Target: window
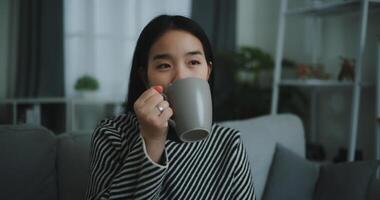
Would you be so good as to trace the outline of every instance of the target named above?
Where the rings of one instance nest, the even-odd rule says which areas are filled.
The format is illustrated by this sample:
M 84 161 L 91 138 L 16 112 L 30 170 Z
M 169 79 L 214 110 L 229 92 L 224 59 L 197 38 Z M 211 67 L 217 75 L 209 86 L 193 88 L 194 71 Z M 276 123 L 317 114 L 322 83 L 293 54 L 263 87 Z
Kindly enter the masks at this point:
M 174 14 L 183 15 L 189 17 L 191 12 L 191 0 L 83 0 L 65 0 L 65 92 L 67 97 L 73 97 L 77 95 L 74 89 L 75 82 L 81 76 L 85 74 L 91 75 L 97 78 L 100 84 L 99 93 L 99 98 L 115 100 L 124 100 L 127 93 L 129 74 L 135 44 L 142 29 L 152 18 L 160 14 Z

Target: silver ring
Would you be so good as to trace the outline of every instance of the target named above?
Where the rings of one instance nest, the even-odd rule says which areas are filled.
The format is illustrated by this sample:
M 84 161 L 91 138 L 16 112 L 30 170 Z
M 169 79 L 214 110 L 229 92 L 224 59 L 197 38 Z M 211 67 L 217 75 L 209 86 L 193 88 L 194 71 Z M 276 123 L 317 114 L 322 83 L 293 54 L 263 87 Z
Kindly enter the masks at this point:
M 164 110 L 165 109 L 161 106 L 157 105 L 156 107 L 161 114 Z

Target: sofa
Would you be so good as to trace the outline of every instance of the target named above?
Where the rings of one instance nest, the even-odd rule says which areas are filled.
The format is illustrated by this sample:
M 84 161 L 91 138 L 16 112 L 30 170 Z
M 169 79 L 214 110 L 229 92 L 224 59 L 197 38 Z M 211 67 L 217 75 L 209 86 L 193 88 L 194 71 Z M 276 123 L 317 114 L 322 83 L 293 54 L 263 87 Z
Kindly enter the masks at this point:
M 352 200 L 380 200 L 380 161 L 349 162 L 337 164 L 311 162 L 306 159 L 306 145 L 303 125 L 301 121 L 297 116 L 290 114 L 281 114 L 277 115 L 271 115 L 243 120 L 223 122 L 221 124 L 225 126 L 232 127 L 240 130 L 242 137 L 251 165 L 257 199 L 268 200 Z
M 290 114 L 279 114 L 243 120 L 221 122 L 222 125 L 241 130 L 243 142 L 248 154 L 251 165 L 257 199 L 269 200 L 274 199 L 291 199 L 295 200 L 316 199 L 366 199 L 373 200 L 380 200 L 379 161 L 371 161 L 336 164 L 321 164 L 312 162 L 305 159 L 305 141 L 303 127 L 299 118 Z M 13 200 L 35 199 L 40 200 L 75 200 L 84 199 L 89 171 L 89 147 L 91 134 L 81 134 L 69 133 L 56 135 L 44 127 L 25 125 L 0 125 L 0 199 Z M 348 188 L 351 191 L 340 191 Z
M 0 129 L 0 200 L 75 200 L 84 199 L 88 176 L 89 172 L 88 168 L 89 158 L 89 149 L 91 134 L 68 134 L 56 135 L 46 128 L 29 125 L 20 125 L 14 126 L 2 125 Z

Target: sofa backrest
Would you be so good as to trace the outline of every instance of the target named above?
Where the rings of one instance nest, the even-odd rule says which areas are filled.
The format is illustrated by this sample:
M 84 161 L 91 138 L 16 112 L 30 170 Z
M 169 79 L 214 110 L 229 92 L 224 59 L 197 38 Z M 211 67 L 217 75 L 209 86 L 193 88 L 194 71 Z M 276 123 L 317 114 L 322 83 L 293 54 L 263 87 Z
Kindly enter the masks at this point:
M 58 162 L 58 176 L 59 200 L 81 200 L 85 198 L 86 186 L 87 188 L 89 173 L 89 162 L 90 146 L 91 134 L 64 134 L 59 136 L 58 145 L 57 164 Z
M 305 157 L 305 141 L 303 125 L 299 117 L 291 114 L 280 114 L 278 115 L 268 115 L 260 117 L 243 120 L 229 121 L 219 123 L 222 125 L 240 130 L 244 145 L 247 151 L 248 157 L 250 161 L 257 199 L 261 199 L 262 194 L 264 190 L 265 185 L 275 149 L 276 142 L 284 146 L 300 156 Z
M 64 134 L 57 137 L 47 129 L 41 127 L 16 125 L 18 126 L 0 126 L 0 189 L 0 199 L 44 199 L 75 200 L 84 198 L 88 180 L 89 170 L 89 157 L 91 134 Z M 273 156 L 276 143 L 280 143 L 302 157 L 305 157 L 305 144 L 304 133 L 302 123 L 298 117 L 288 114 L 283 114 L 279 115 L 271 115 L 244 120 L 223 122 L 219 124 L 241 130 L 243 142 L 247 151 L 252 168 L 255 185 L 256 195 L 260 199 L 264 188 L 267 176 Z
M 57 199 L 56 155 L 56 137 L 48 130 L 44 128 L 30 125 L 19 125 L 15 126 L 7 125 L 0 125 L 0 199 L 22 200 L 27 199 L 52 200 Z

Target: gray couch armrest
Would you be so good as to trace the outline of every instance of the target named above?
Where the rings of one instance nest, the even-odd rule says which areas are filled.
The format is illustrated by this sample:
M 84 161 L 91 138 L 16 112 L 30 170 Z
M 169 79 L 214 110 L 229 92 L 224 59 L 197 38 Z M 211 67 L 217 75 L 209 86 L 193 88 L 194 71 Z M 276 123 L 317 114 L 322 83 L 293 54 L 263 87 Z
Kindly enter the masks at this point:
M 29 199 L 52 200 L 58 199 L 57 198 L 56 156 L 56 137 L 52 132 L 45 128 L 40 126 L 26 125 L 18 125 L 14 126 L 10 125 L 0 125 L 0 199 Z

